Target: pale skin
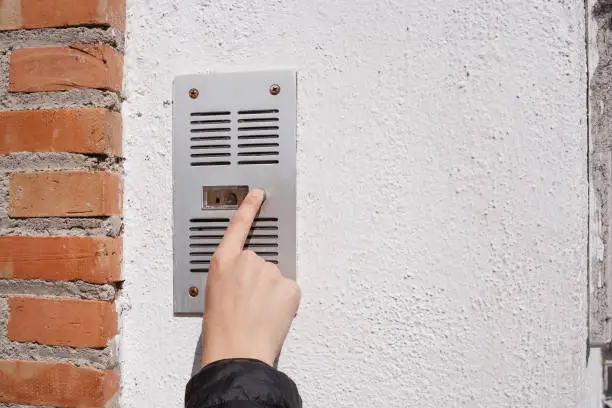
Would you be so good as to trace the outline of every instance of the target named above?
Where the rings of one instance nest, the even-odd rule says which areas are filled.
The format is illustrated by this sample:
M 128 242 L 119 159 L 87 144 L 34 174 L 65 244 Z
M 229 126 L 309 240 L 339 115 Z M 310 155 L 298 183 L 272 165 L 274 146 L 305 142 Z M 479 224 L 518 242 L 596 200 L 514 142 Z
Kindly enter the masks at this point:
M 257 189 L 252 189 L 232 218 L 221 243 L 218 247 L 212 259 L 206 287 L 206 301 L 203 325 L 203 367 L 218 360 L 237 358 L 250 358 L 262 361 L 272 366 L 280 352 L 300 303 L 301 291 L 297 283 L 284 277 L 275 265 L 264 260 L 253 252 L 242 250 L 253 222 L 265 198 L 264 191 Z

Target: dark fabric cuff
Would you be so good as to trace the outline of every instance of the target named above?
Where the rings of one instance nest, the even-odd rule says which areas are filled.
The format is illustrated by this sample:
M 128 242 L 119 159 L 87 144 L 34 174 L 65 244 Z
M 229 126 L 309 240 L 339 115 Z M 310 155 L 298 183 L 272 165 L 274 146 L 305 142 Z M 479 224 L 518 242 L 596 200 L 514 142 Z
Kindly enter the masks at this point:
M 228 359 L 212 363 L 201 369 L 189 382 L 186 387 L 185 408 L 241 408 L 254 407 L 277 408 L 301 408 L 302 404 L 296 385 L 287 375 L 258 360 L 250 359 Z

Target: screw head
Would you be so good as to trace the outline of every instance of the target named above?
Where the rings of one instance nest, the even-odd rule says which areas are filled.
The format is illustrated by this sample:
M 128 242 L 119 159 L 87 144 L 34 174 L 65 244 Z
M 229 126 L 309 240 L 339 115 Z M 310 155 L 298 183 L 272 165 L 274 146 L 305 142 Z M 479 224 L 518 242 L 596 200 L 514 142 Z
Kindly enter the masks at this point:
M 196 99 L 199 95 L 199 93 L 198 89 L 194 88 L 193 88 L 189 90 L 189 95 L 192 99 Z
M 191 297 L 197 297 L 199 293 L 199 289 L 197 287 L 193 286 L 189 288 L 189 293 Z
M 274 95 L 278 95 L 280 93 L 281 89 L 281 88 L 278 84 L 274 84 L 270 86 L 270 94 Z

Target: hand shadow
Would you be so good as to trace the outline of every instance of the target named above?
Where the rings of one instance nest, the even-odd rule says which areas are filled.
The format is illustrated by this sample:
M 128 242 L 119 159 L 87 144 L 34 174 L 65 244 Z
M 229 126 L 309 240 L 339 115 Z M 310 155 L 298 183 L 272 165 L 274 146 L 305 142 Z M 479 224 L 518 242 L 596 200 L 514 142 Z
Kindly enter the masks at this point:
M 194 358 L 193 363 L 191 374 L 192 377 L 199 372 L 202 367 L 203 349 L 203 340 L 202 333 L 200 333 L 194 354 Z

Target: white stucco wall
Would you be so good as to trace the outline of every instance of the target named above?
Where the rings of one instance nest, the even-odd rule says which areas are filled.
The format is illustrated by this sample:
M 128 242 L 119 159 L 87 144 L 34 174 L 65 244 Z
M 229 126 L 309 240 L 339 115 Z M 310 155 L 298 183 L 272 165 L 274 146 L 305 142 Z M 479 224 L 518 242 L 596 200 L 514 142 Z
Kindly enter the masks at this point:
M 306 407 L 597 407 L 591 387 L 597 392 L 598 363 L 586 370 L 586 280 L 587 196 L 584 13 L 582 1 L 483 0 L 340 0 L 278 1 L 129 0 L 124 114 L 126 171 L 124 326 L 121 341 L 123 386 L 122 403 L 125 407 L 180 407 L 200 329 L 200 319 L 172 317 L 171 173 L 171 84 L 175 75 L 211 71 L 293 66 L 299 69 L 298 186 L 298 273 L 304 299 L 279 365 L 298 382 Z

